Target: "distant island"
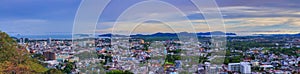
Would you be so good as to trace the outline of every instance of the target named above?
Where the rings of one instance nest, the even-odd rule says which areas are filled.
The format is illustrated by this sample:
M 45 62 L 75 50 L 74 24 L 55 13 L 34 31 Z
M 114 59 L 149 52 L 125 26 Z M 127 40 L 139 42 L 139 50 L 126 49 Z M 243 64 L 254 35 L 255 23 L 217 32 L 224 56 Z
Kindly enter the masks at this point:
M 149 35 L 144 34 L 140 34 L 130 35 L 130 37 L 177 37 L 177 35 L 191 35 L 204 36 L 219 35 L 234 36 L 238 35 L 234 33 L 226 33 L 219 31 L 215 31 L 213 32 L 206 32 L 192 33 L 185 32 L 175 33 L 162 33 L 160 32 L 152 34 L 147 34 Z M 110 37 L 113 35 L 111 34 L 102 34 L 97 36 L 101 37 Z M 123 35 L 114 35 L 117 36 L 125 36 Z

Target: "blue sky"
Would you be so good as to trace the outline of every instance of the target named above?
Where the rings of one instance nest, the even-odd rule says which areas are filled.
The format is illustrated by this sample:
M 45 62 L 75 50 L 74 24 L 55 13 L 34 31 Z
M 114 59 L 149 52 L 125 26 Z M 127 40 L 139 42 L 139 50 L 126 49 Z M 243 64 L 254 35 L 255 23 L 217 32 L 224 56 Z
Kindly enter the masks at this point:
M 240 34 L 252 34 L 261 33 L 265 34 L 274 33 L 296 33 L 300 32 L 300 9 L 299 0 L 216 0 L 220 10 L 224 18 L 224 21 L 226 25 L 227 32 L 234 32 Z M 80 4 L 81 0 L 0 0 L 0 30 L 6 32 L 10 34 L 37 34 L 60 33 L 71 33 L 76 12 Z M 100 17 L 97 27 L 97 33 L 109 33 L 114 23 L 120 14 L 127 8 L 136 3 L 143 1 L 144 0 L 112 0 L 105 9 L 103 13 Z M 187 0 L 162 0 L 175 6 L 184 12 L 187 16 L 195 25 L 196 31 L 201 32 L 208 32 L 208 27 L 203 18 L 200 14 L 199 10 L 193 5 L 191 1 Z M 159 23 L 155 22 L 151 23 L 152 22 L 148 23 L 141 27 L 149 27 L 148 29 L 140 28 L 135 31 L 138 33 L 152 33 L 160 31 L 165 32 L 171 32 L 171 30 L 167 30 Z M 173 17 L 172 12 L 158 13 L 157 16 L 162 17 L 175 18 L 177 17 Z M 146 16 L 144 15 L 148 13 L 137 13 L 136 12 L 137 16 L 133 16 L 128 18 L 128 20 L 133 20 L 137 17 Z M 173 21 L 176 23 L 181 23 L 180 20 Z M 150 9 L 140 9 L 141 11 Z M 124 23 L 126 24 L 131 24 L 133 23 Z

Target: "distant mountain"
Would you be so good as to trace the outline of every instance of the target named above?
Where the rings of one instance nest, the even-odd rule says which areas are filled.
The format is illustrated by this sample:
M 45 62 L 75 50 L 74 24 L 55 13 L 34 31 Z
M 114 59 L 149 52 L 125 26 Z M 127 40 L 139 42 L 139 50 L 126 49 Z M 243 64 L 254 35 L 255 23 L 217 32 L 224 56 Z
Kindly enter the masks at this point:
M 252 35 L 259 36 L 295 36 L 299 37 L 300 35 L 300 33 L 296 34 L 254 34 Z
M 161 32 L 157 33 L 148 35 L 139 34 L 129 36 L 131 37 L 174 37 L 178 35 L 175 33 L 159 33 Z
M 203 32 L 197 33 L 198 36 L 205 35 L 237 35 L 234 33 L 226 33 L 219 31 L 215 31 L 213 32 Z
M 111 37 L 113 35 L 111 34 L 104 34 L 100 35 L 97 36 L 101 37 Z
M 178 33 L 163 33 L 159 32 L 157 33 L 148 35 L 138 34 L 134 35 L 130 35 L 130 37 L 177 37 L 177 34 Z M 225 35 L 225 34 L 229 36 L 230 34 L 230 36 L 234 36 L 237 34 L 233 33 L 225 33 L 220 31 L 217 31 L 213 32 L 204 32 L 196 33 L 197 36 L 201 36 L 216 35 Z M 195 33 L 181 32 L 179 33 L 178 34 L 181 35 L 195 35 Z M 104 34 L 100 35 L 97 36 L 101 37 L 110 37 L 113 35 L 111 34 Z M 123 35 L 119 35 L 117 36 L 121 36 Z
M 115 34 L 117 35 L 109 34 L 101 34 L 103 35 L 98 35 L 98 37 L 110 37 L 114 36 L 119 37 L 129 37 L 124 35 L 119 35 Z

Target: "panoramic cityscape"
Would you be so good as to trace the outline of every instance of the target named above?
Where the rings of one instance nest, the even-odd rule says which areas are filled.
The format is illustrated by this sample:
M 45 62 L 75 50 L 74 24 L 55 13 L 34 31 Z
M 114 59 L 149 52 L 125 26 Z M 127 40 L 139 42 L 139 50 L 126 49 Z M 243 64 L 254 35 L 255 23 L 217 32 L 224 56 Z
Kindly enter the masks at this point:
M 12 0 L 5 0 L 0 2 L 0 74 L 300 74 L 300 32 L 299 28 L 300 14 L 300 1 L 292 0 L 266 0 L 262 1 L 256 0 L 184 0 L 177 1 L 171 0 L 69 0 L 64 1 L 58 0 L 26 0 L 22 1 Z

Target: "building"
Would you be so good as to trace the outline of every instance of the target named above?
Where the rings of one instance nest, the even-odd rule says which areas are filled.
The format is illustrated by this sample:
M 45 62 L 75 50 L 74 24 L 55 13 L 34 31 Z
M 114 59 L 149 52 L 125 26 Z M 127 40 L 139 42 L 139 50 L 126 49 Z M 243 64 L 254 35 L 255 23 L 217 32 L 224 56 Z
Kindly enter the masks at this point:
M 240 72 L 243 74 L 250 74 L 251 72 L 251 67 L 249 62 L 241 62 L 240 65 Z
M 221 72 L 221 67 L 217 66 L 210 66 L 208 70 L 207 69 L 207 74 L 220 74 Z
M 52 39 L 50 38 L 48 38 L 47 41 L 48 44 L 51 44 L 52 43 Z
M 243 74 L 250 74 L 251 72 L 251 66 L 249 62 L 241 62 L 239 63 L 229 63 L 228 66 L 228 70 L 232 72 L 239 72 Z
M 143 44 L 146 42 L 142 39 L 140 39 L 140 43 Z
M 175 63 L 175 67 L 177 68 L 181 68 L 181 63 L 183 63 L 179 60 L 176 60 Z
M 20 38 L 19 41 L 20 44 L 24 44 L 25 42 L 25 38 Z
M 262 70 L 267 70 L 274 69 L 274 66 L 272 65 L 261 65 L 260 68 Z
M 240 71 L 240 63 L 229 63 L 228 65 L 228 69 L 229 71 L 238 72 Z
M 45 60 L 55 60 L 56 58 L 55 53 L 51 52 L 47 51 L 49 52 L 43 52 L 43 56 L 45 57 Z

